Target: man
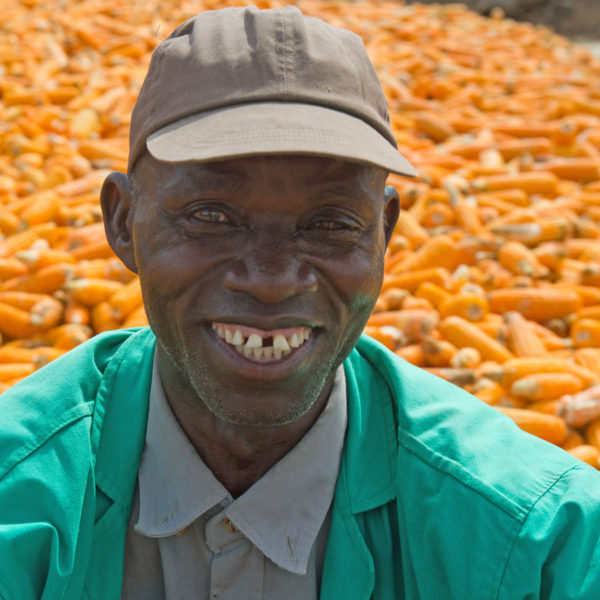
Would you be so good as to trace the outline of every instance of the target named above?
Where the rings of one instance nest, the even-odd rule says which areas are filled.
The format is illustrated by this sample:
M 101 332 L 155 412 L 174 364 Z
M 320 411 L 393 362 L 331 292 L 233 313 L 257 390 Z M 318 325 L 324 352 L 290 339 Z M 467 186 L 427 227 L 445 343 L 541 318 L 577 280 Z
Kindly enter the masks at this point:
M 211 598 L 436 599 L 600 598 L 600 479 L 595 471 L 556 448 L 520 432 L 513 423 L 459 389 L 410 366 L 361 333 L 381 287 L 384 251 L 399 213 L 397 196 L 384 186 L 388 171 L 413 176 L 414 169 L 397 153 L 383 93 L 360 40 L 351 33 L 305 17 L 294 7 L 262 12 L 253 7 L 206 12 L 184 23 L 156 50 L 132 118 L 129 171 L 108 176 L 101 197 L 109 243 L 126 265 L 139 274 L 151 328 L 112 332 L 96 337 L 3 394 L 0 422 L 0 594 L 2 600 Z

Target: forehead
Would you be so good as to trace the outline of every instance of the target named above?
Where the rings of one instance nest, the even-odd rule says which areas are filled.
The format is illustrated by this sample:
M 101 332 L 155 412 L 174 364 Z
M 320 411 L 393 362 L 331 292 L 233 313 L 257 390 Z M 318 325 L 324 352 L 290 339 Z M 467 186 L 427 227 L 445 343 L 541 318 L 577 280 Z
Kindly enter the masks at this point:
M 263 155 L 203 163 L 168 163 L 156 160 L 146 152 L 138 162 L 134 171 L 136 183 L 145 188 L 149 185 L 155 189 L 159 188 L 167 192 L 182 190 L 203 185 L 235 187 L 268 181 L 272 185 L 300 185 L 307 188 L 336 185 L 353 185 L 362 192 L 371 187 L 376 188 L 384 183 L 386 174 L 380 169 L 366 165 L 327 157 L 288 155 L 277 156 Z

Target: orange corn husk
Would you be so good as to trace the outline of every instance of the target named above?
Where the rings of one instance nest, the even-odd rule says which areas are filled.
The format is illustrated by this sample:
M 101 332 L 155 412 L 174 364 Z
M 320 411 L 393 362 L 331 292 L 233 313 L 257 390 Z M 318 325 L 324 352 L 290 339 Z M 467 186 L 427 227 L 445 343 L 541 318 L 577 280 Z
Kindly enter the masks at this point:
M 449 367 L 452 357 L 456 354 L 457 350 L 455 346 L 444 340 L 439 340 L 431 337 L 427 337 L 422 341 L 422 345 L 425 356 L 426 363 L 432 367 Z
M 464 386 L 473 384 L 476 380 L 476 373 L 474 369 L 469 369 L 465 368 L 461 369 L 438 367 L 426 367 L 425 370 L 434 375 L 459 386 Z
M 107 241 L 103 239 L 102 240 L 94 241 L 78 247 L 72 250 L 72 256 L 77 260 L 91 260 L 101 258 L 109 258 L 115 255 L 114 254 Z
M 71 298 L 69 299 L 65 308 L 64 317 L 65 323 L 71 323 L 75 324 L 88 325 L 90 321 L 90 313 L 88 307 L 81 303 L 77 302 Z
M 578 319 L 573 324 L 571 328 L 571 338 L 576 348 L 595 347 L 600 346 L 600 320 L 592 319 Z
M 111 296 L 122 289 L 124 284 L 108 279 L 92 278 L 72 280 L 65 284 L 64 288 L 74 300 L 88 306 L 93 306 L 101 302 L 107 301 Z
M 441 317 L 445 317 L 453 315 L 461 317 L 470 321 L 481 321 L 489 311 L 489 305 L 487 299 L 479 294 L 469 293 L 452 295 L 440 303 L 438 309 Z
M 546 321 L 556 318 L 560 318 L 575 312 L 580 308 L 582 303 L 577 293 L 562 289 L 546 287 L 542 288 L 529 288 L 492 290 L 487 294 L 490 305 L 490 310 L 500 314 L 511 311 L 520 312 L 525 318 L 535 321 Z
M 428 281 L 423 281 L 418 287 L 415 292 L 415 296 L 419 298 L 423 298 L 429 301 L 436 310 L 442 302 L 452 296 L 450 293 L 440 286 Z
M 573 429 L 569 428 L 567 436 L 561 447 L 566 450 L 581 445 L 585 443 L 583 436 L 577 431 Z
M 436 236 L 424 242 L 418 250 L 411 254 L 403 261 L 394 267 L 391 271 L 392 274 L 400 273 L 408 271 L 416 271 L 439 267 L 444 267 L 451 270 L 458 266 L 455 248 L 455 242 L 448 236 Z
M 422 221 L 422 224 L 426 227 L 431 228 L 448 225 L 452 225 L 455 221 L 455 212 L 448 205 L 438 202 L 437 203 L 431 204 L 425 209 Z
M 520 313 L 513 311 L 504 314 L 504 316 L 507 326 L 509 342 L 510 348 L 516 356 L 540 356 L 546 354 L 546 348 L 526 319 Z
M 128 328 L 133 327 L 141 327 L 148 326 L 148 319 L 145 311 L 145 307 L 142 305 L 133 311 L 126 320 L 122 327 Z
M 457 223 L 467 231 L 471 233 L 476 234 L 483 232 L 485 229 L 482 224 L 479 215 L 479 210 L 478 203 L 475 196 L 469 196 L 467 197 L 458 197 L 455 201 L 451 201 L 451 205 L 454 211 Z
M 570 426 L 579 428 L 600 417 L 600 385 L 595 385 L 573 395 L 565 395 L 560 398 L 560 408 L 559 413 Z
M 501 316 L 493 313 L 487 313 L 482 321 L 473 321 L 473 324 L 486 334 L 491 337 L 505 344 L 508 338 L 508 333 L 506 325 Z
M 514 189 L 521 190 L 530 194 L 546 194 L 552 196 L 557 193 L 558 179 L 554 174 L 547 172 L 526 172 L 513 175 L 493 175 L 475 180 L 472 184 L 475 190 L 482 191 L 494 191 Z
M 414 247 L 417 247 L 427 240 L 430 236 L 427 232 L 411 214 L 406 211 L 400 213 L 395 229 L 395 233 L 402 235 L 408 239 Z
M 502 386 L 495 382 L 491 382 L 488 384 L 473 392 L 473 395 L 488 405 L 495 405 L 499 403 L 505 395 L 507 393 Z
M 15 254 L 17 251 L 29 248 L 40 236 L 37 229 L 31 228 L 14 234 L 0 241 L 0 258 L 5 257 L 9 257 Z
M 567 436 L 567 426 L 563 419 L 557 416 L 531 410 L 496 406 L 495 408 L 510 418 L 523 430 L 556 445 L 561 445 L 565 440 Z
M 555 399 L 553 400 L 545 400 L 534 402 L 527 404 L 527 409 L 541 412 L 547 414 L 551 414 L 561 416 L 560 413 L 560 400 Z
M 365 326 L 364 333 L 375 339 L 384 345 L 390 350 L 394 351 L 407 343 L 406 337 L 401 330 L 393 326 L 381 326 L 381 327 Z
M 15 254 L 15 257 L 25 264 L 31 271 L 33 271 L 59 263 L 76 263 L 75 259 L 69 252 L 47 248 L 38 250 L 34 249 L 20 251 Z
M 34 273 L 13 278 L 0 284 L 0 291 L 22 291 L 38 293 L 52 293 L 59 289 L 66 282 L 73 270 L 73 265 L 66 263 L 57 263 L 41 269 Z
M 0 282 L 24 275 L 28 273 L 28 269 L 25 263 L 14 257 L 8 258 L 0 258 Z
M 433 310 L 433 306 L 431 304 L 427 299 L 423 298 L 419 298 L 414 296 L 409 295 L 403 300 L 401 308 L 404 309 L 422 309 L 430 311 Z
M 386 306 L 385 310 L 399 310 L 402 306 L 405 299 L 409 296 L 409 292 L 406 290 L 395 288 L 390 288 L 381 294 L 379 298 L 383 300 Z
M 5 335 L 11 338 L 28 338 L 36 334 L 37 328 L 30 323 L 30 313 L 5 303 L 0 302 L 0 332 Z
M 467 346 L 472 347 L 478 350 L 484 360 L 494 360 L 502 363 L 512 357 L 512 354 L 501 344 L 468 321 L 458 316 L 448 316 L 440 322 L 439 329 L 444 338 L 459 348 Z
M 431 333 L 438 323 L 438 312 L 419 309 L 406 309 L 408 310 L 392 311 L 379 313 L 371 315 L 368 321 L 367 325 L 376 327 L 391 326 L 398 328 L 404 335 L 409 343 L 419 341 Z
M 58 196 L 52 191 L 45 191 L 35 195 L 31 202 L 20 214 L 21 221 L 28 227 L 39 224 L 46 223 L 53 220 L 57 214 L 60 206 L 60 201 Z
M 596 385 L 600 380 L 599 376 L 595 373 L 584 367 L 576 363 L 573 359 L 571 352 L 569 352 L 568 360 L 565 361 L 565 370 L 579 378 L 581 380 L 585 387 Z
M 130 313 L 143 303 L 141 287 L 139 278 L 135 278 L 130 282 L 126 284 L 109 298 L 109 302 L 114 310 L 115 317 L 122 320 L 126 318 Z
M 549 241 L 562 241 L 569 235 L 570 229 L 570 225 L 567 219 L 559 217 L 551 217 L 537 220 L 533 222 L 516 223 L 498 224 L 499 219 L 490 223 L 486 226 L 493 234 L 501 236 L 509 240 L 518 241 L 528 246 L 532 246 Z
M 39 302 L 45 299 L 49 299 L 53 300 L 52 296 L 46 294 L 34 293 L 19 291 L 0 291 L 0 302 L 7 304 L 28 312 Z
M 514 241 L 509 241 L 500 245 L 498 252 L 498 262 L 506 269 L 518 275 L 524 275 L 537 278 L 546 277 L 548 274 L 548 269 L 541 264 L 533 252 L 522 243 Z
M 7 382 L 16 378 L 22 378 L 29 375 L 35 371 L 35 366 L 31 363 L 2 363 L 0 366 L 0 381 Z
M 18 231 L 20 220 L 14 213 L 7 209 L 0 206 L 0 233 L 1 233 L 7 236 L 14 234 Z
M 596 348 L 583 348 L 575 351 L 574 356 L 576 363 L 587 369 L 600 379 L 600 349 Z
M 28 348 L 22 348 L 5 345 L 0 347 L 0 363 L 29 363 L 33 362 L 35 350 Z
M 598 160 L 591 158 L 561 158 L 542 162 L 536 165 L 535 169 L 539 171 L 550 172 L 562 179 L 566 179 L 581 182 L 592 181 L 600 178 L 600 170 Z
M 428 282 L 433 283 L 441 287 L 445 286 L 449 276 L 447 269 L 443 268 L 433 268 L 403 273 L 391 274 L 385 277 L 382 285 L 381 292 L 384 292 L 392 288 L 404 289 L 413 292 L 424 282 Z
M 454 134 L 454 130 L 450 124 L 435 114 L 425 113 L 420 113 L 415 116 L 415 126 L 418 131 L 420 131 L 436 142 L 442 142 Z
M 42 329 L 46 329 L 57 325 L 61 320 L 63 316 L 64 310 L 62 303 L 52 297 L 49 296 L 42 299 L 33 306 L 30 313 L 30 323 L 36 327 Z
M 425 364 L 425 355 L 422 346 L 419 344 L 409 344 L 395 351 L 395 353 L 402 358 L 412 364 L 416 366 L 423 367 Z
M 61 348 L 66 350 L 71 349 L 90 338 L 94 332 L 88 327 L 83 325 L 73 324 L 64 324 L 59 326 L 52 328 L 36 337 L 41 341 L 56 348 Z
M 554 373 L 538 373 L 532 374 L 517 380 L 512 384 L 510 389 L 511 395 L 526 399 L 530 401 L 536 401 L 557 399 L 565 395 L 577 394 L 582 389 L 583 385 L 580 379 L 570 373 L 564 372 L 556 372 Z
M 117 316 L 114 307 L 109 302 L 105 301 L 97 304 L 91 309 L 91 322 L 95 333 L 100 333 L 106 331 L 117 329 L 121 327 L 122 321 Z
M 580 460 L 597 469 L 600 469 L 600 449 L 590 444 L 582 444 L 582 445 L 571 447 L 567 449 L 568 452 Z
M 481 354 L 475 348 L 469 347 L 464 347 L 457 350 L 450 360 L 450 366 L 454 368 L 476 368 L 481 362 Z
M 600 449 L 600 418 L 597 418 L 589 423 L 585 428 L 584 433 L 584 437 L 586 442 Z
M 566 372 L 566 362 L 564 359 L 548 356 L 542 357 L 526 357 L 512 358 L 501 365 L 498 369 L 498 373 L 494 378 L 504 385 L 508 387 L 515 381 L 532 374 L 562 372 Z

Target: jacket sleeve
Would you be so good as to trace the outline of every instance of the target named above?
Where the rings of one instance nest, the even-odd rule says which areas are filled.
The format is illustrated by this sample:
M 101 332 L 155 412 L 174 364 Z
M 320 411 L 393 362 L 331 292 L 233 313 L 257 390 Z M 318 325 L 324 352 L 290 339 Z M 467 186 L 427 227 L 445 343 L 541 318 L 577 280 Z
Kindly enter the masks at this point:
M 532 507 L 516 537 L 498 593 L 498 600 L 536 599 L 553 600 L 598 600 L 600 596 L 600 476 L 596 470 L 582 463 L 572 467 L 548 486 Z
M 89 437 L 85 411 L 81 408 L 78 414 L 71 415 L 74 420 L 60 428 L 52 437 L 28 454 L 24 445 L 23 451 L 26 455 L 0 478 L 0 599 L 5 600 L 30 600 L 62 598 L 67 584 L 77 570 L 74 560 L 85 560 L 82 554 L 76 552 L 77 541 L 88 528 L 90 537 L 92 524 L 81 521 L 86 505 L 92 502 L 90 483 L 92 476 L 89 462 L 72 450 L 83 445 Z

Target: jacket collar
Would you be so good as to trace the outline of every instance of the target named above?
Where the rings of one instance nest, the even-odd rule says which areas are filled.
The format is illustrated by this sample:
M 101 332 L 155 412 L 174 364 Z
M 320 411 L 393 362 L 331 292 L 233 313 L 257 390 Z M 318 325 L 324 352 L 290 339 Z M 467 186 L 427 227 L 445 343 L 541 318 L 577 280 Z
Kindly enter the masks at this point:
M 391 393 L 385 377 L 375 366 L 390 360 L 385 356 L 378 356 L 381 352 L 380 347 L 369 338 L 362 336 L 357 345 L 344 363 L 347 386 L 348 412 L 348 428 L 339 483 L 336 493 L 347 497 L 347 508 L 354 514 L 375 508 L 388 502 L 394 498 L 397 454 L 397 427 L 394 414 Z M 346 488 L 342 493 L 342 484 Z M 372 358 L 379 359 L 375 363 Z
M 113 500 L 127 506 L 131 504 L 135 481 L 144 444 L 146 430 L 153 357 L 156 340 L 149 328 L 142 328 L 129 337 L 120 347 L 106 369 L 97 393 L 92 423 L 92 448 L 96 457 L 95 467 L 96 485 Z

